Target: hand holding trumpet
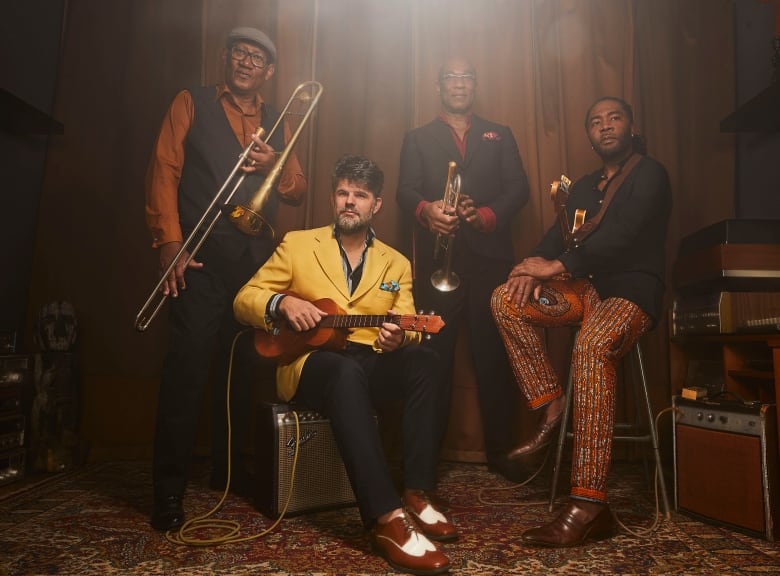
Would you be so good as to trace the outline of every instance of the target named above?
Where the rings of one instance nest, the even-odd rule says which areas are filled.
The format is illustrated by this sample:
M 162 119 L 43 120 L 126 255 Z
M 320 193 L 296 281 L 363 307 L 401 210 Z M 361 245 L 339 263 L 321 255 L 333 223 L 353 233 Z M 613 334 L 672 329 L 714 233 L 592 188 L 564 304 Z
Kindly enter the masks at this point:
M 478 231 L 483 231 L 485 224 L 481 214 L 479 212 L 472 198 L 465 194 L 461 194 L 457 207 L 457 215 L 460 220 L 466 223 L 474 228 Z
M 422 210 L 422 216 L 427 223 L 430 231 L 436 233 L 452 237 L 457 231 L 461 222 L 468 224 L 478 231 L 482 231 L 484 227 L 484 221 L 478 211 L 472 198 L 465 194 L 461 194 L 454 213 L 445 210 L 443 201 L 432 202 L 425 205 Z
M 422 217 L 427 223 L 430 231 L 447 236 L 452 236 L 457 231 L 460 222 L 457 213 L 446 211 L 443 201 L 439 200 L 434 202 L 427 203 L 422 210 Z

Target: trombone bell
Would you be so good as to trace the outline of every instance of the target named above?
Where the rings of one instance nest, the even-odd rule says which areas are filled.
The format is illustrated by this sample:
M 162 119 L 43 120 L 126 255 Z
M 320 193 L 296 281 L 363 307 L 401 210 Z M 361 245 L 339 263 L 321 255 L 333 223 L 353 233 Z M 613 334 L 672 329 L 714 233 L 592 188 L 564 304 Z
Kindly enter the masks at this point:
M 274 231 L 262 215 L 263 209 L 268 200 L 273 189 L 281 178 L 283 168 L 303 129 L 314 110 L 323 91 L 322 85 L 315 81 L 308 81 L 299 85 L 292 94 L 266 140 L 269 141 L 271 136 L 284 120 L 294 102 L 303 102 L 306 106 L 305 112 L 297 128 L 260 186 L 248 204 L 226 204 L 222 206 L 222 212 L 234 226 L 247 235 L 254 236 L 260 235 L 267 226 L 273 237 Z
M 243 233 L 252 236 L 259 236 L 263 231 L 265 226 L 268 228 L 272 237 L 275 236 L 274 230 L 264 217 L 247 206 L 236 204 L 234 205 L 226 205 L 222 208 L 224 215 L 228 217 L 229 221 Z

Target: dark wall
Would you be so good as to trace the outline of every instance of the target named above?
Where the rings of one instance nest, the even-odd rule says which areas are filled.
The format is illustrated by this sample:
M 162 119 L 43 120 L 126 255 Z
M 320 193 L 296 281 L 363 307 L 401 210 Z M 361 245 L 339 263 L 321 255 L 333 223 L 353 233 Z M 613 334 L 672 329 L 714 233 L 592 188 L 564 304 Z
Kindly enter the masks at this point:
M 753 126 L 741 128 L 737 134 L 735 211 L 738 218 L 769 218 L 780 219 L 780 137 L 778 129 L 765 128 L 760 132 Z M 777 17 L 775 11 L 780 9 L 780 4 L 755 0 L 735 2 L 736 84 L 736 99 L 738 108 L 768 88 L 775 74 L 776 82 L 780 82 L 780 70 L 773 70 L 772 60 L 774 36 L 779 33 L 776 29 Z M 776 101 L 773 106 L 780 107 L 780 101 Z M 778 114 L 775 107 L 775 119 Z
M 10 132 L 6 121 L 0 127 L 0 169 L 3 175 L 0 193 L 2 204 L 0 211 L 0 313 L 0 329 L 13 330 L 18 333 L 17 343 L 24 342 L 23 332 L 31 274 L 35 235 L 47 147 L 58 136 Z M 64 0 L 12 0 L 3 4 L 0 32 L 0 88 L 25 102 L 33 109 L 50 116 L 54 100 L 63 18 Z M 26 107 L 13 107 L 2 111 L 1 118 L 19 120 L 25 125 Z

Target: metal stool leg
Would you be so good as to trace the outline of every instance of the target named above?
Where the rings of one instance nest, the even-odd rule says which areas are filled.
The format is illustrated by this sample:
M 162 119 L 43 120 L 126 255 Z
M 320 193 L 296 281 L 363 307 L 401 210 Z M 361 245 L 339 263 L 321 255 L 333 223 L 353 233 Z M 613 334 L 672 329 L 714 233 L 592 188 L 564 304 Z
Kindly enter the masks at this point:
M 562 456 L 565 443 L 567 436 L 568 425 L 573 393 L 573 382 L 572 375 L 573 371 L 570 365 L 565 394 L 566 396 L 557 445 L 555 460 L 553 466 L 553 472 L 550 496 L 549 511 L 552 512 L 556 495 L 561 465 Z
M 663 509 L 666 520 L 670 518 L 670 510 L 654 419 L 648 389 L 643 357 L 639 342 L 636 342 L 632 350 L 635 358 L 639 376 L 639 380 L 648 420 L 648 436 L 615 436 L 614 440 L 633 441 L 649 441 L 652 447 L 659 481 Z M 552 512 L 557 491 L 563 451 L 566 439 L 569 435 L 568 427 L 573 391 L 572 369 L 570 365 L 566 391 L 566 398 L 556 452 L 556 457 L 554 462 L 549 505 L 549 511 Z M 634 385 L 635 395 L 639 392 L 635 375 L 631 375 Z
M 664 513 L 666 520 L 670 519 L 670 510 L 662 464 L 653 411 L 651 405 L 644 366 L 643 355 L 638 341 L 634 347 L 634 351 L 640 375 L 640 379 L 648 417 L 648 428 L 656 466 L 656 473 L 658 476 L 658 482 L 660 486 L 662 504 Z

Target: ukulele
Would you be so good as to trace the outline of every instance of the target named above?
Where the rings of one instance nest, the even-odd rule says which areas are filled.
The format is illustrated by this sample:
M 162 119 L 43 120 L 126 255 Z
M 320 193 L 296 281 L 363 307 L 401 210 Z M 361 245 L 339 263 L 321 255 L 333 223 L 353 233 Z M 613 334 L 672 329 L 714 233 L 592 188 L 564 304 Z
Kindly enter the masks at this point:
M 295 331 L 284 321 L 276 321 L 270 331 L 255 329 L 254 340 L 255 349 L 261 357 L 282 364 L 288 364 L 306 352 L 316 349 L 337 350 L 345 348 L 348 336 L 352 328 L 378 327 L 387 322 L 400 326 L 403 330 L 434 334 L 438 333 L 445 324 L 439 315 L 417 314 L 353 315 L 345 314 L 333 300 L 325 298 L 311 302 L 318 308 L 328 313 L 315 328 L 305 331 Z

